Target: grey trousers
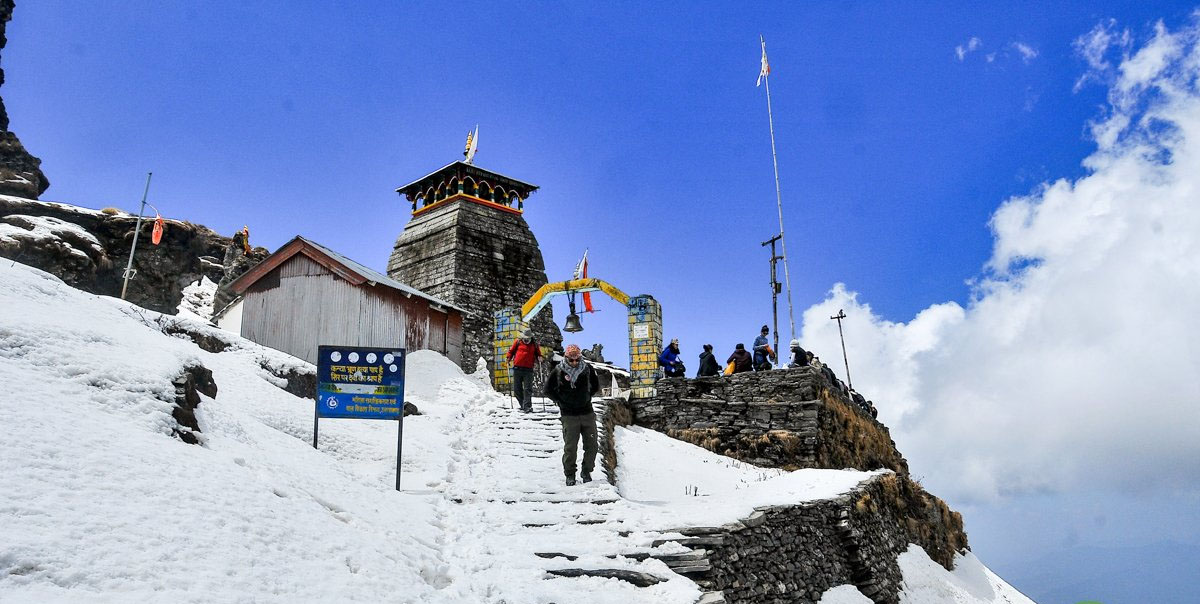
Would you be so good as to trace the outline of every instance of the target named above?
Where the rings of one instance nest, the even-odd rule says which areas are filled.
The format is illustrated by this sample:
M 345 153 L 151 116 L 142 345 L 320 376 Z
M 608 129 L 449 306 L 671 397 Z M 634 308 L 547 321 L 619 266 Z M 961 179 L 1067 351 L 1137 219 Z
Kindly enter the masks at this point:
M 591 474 L 594 469 L 595 460 L 597 452 L 597 432 L 596 417 L 594 413 L 589 413 L 585 415 L 565 415 L 561 416 L 562 429 L 564 442 L 563 463 L 565 477 L 574 478 L 576 474 L 576 468 L 578 440 L 582 435 L 584 452 L 582 467 L 582 473 Z
M 532 394 L 533 390 L 534 374 L 532 369 L 517 367 L 513 367 L 514 389 L 514 394 L 519 404 L 520 408 L 528 410 L 532 409 Z

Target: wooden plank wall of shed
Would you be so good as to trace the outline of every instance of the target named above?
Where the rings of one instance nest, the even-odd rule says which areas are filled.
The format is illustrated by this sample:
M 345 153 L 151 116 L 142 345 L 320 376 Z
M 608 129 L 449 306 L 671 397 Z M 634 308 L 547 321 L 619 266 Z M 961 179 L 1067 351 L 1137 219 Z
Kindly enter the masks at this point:
M 426 301 L 416 296 L 408 298 L 389 288 L 367 285 L 355 286 L 333 274 L 329 269 L 302 255 L 296 255 L 276 269 L 278 279 L 264 278 L 249 289 L 245 296 L 241 335 L 258 343 L 275 348 L 314 363 L 318 344 L 387 347 L 401 345 L 410 351 L 430 349 L 443 353 L 456 363 L 461 353 L 461 317 L 433 310 Z

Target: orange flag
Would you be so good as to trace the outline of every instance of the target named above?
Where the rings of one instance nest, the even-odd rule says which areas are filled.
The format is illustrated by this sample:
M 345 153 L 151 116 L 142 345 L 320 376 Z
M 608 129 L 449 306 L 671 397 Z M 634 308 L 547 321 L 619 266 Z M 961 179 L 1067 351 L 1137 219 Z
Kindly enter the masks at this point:
M 156 218 L 154 222 L 152 233 L 152 243 L 156 245 L 160 244 L 164 230 L 164 221 L 162 217 L 156 213 Z

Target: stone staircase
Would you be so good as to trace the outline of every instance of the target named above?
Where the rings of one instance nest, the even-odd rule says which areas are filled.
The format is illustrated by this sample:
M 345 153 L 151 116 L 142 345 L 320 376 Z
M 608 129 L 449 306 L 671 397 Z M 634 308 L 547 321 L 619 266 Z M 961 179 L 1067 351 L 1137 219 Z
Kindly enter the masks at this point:
M 486 561 L 470 571 L 472 588 L 486 592 L 470 594 L 482 601 L 550 603 L 562 598 L 562 581 L 580 582 L 578 587 L 588 602 L 622 604 L 641 602 L 695 602 L 695 585 L 688 576 L 708 569 L 705 550 L 688 548 L 701 542 L 671 546 L 671 535 L 637 525 L 639 503 L 624 500 L 604 478 L 599 457 L 590 483 L 566 487 L 561 464 L 562 442 L 557 407 L 534 400 L 535 412 L 527 414 L 496 404 L 497 398 L 484 396 L 463 414 L 460 436 L 451 440 L 452 453 L 441 516 L 443 554 L 450 556 L 461 550 L 463 559 Z M 704 604 L 716 604 L 726 601 L 719 593 L 706 593 L 698 601 Z M 460 527 L 490 526 L 486 535 L 470 534 Z M 596 401 L 598 420 L 602 420 L 603 403 Z

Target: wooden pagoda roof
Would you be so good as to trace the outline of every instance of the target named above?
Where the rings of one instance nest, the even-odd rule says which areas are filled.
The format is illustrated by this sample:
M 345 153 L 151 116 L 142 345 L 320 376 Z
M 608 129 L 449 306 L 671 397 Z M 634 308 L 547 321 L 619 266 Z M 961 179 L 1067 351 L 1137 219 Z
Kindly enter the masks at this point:
M 516 192 L 521 199 L 525 199 L 539 187 L 459 160 L 451 163 L 412 182 L 396 189 L 397 193 L 402 194 L 411 201 L 420 193 L 430 188 L 436 189 L 439 184 L 446 182 L 456 177 L 460 181 L 468 177 L 477 182 L 486 181 L 493 187 L 502 186 L 509 191 Z

